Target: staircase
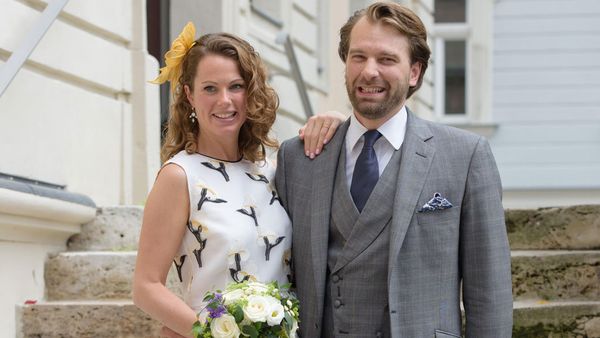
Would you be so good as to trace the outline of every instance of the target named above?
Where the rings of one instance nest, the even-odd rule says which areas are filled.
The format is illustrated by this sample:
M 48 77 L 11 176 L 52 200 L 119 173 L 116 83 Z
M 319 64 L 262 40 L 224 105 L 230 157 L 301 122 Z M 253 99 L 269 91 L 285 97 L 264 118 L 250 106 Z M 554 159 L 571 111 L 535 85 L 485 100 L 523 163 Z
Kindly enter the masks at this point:
M 560 337 L 600 337 L 600 206 L 576 206 L 567 208 L 550 208 L 535 210 L 508 210 L 505 215 L 509 239 L 511 246 L 514 306 L 514 317 L 513 338 Z
M 515 300 L 513 338 L 560 337 L 589 338 L 600 337 L 600 206 L 577 206 L 568 208 L 553 208 L 534 210 L 508 210 L 505 215 L 512 252 L 513 295 Z M 131 283 L 143 209 L 136 207 L 100 208 L 94 222 L 84 225 L 81 234 L 72 237 L 68 244 L 69 251 L 49 256 L 45 264 L 46 300 L 33 305 L 20 306 L 20 327 L 17 331 L 25 338 L 158 337 L 160 325 L 135 307 L 131 300 Z M 176 273 L 172 270 L 167 284 L 173 291 L 176 281 Z
M 45 264 L 45 283 L 46 291 L 45 300 L 36 304 L 20 306 L 19 312 L 21 327 L 17 329 L 17 335 L 26 338 L 65 338 L 108 337 L 115 338 L 138 337 L 161 337 L 158 333 L 161 325 L 136 308 L 132 301 L 132 278 L 135 264 L 136 252 L 142 217 L 142 208 L 138 207 L 99 208 L 95 221 L 83 226 L 81 233 L 72 237 L 67 244 L 69 251 L 49 256 Z M 176 273 L 170 272 L 167 285 L 175 291 Z

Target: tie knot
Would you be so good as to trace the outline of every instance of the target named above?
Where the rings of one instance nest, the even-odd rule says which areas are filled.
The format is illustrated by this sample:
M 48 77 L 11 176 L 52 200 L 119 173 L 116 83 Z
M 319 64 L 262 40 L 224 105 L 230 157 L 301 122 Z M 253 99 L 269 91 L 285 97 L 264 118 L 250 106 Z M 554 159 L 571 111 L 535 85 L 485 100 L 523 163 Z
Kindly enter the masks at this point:
M 380 132 L 377 130 L 369 130 L 363 134 L 364 136 L 364 147 L 373 147 L 374 143 L 382 136 Z

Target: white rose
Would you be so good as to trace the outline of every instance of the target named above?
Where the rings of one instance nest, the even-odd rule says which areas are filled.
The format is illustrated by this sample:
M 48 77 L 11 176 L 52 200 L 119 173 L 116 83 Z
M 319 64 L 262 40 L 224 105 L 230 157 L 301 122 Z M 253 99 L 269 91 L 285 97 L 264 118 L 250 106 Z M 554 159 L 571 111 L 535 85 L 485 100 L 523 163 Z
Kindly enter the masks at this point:
M 270 303 L 266 297 L 257 295 L 250 295 L 248 298 L 248 302 L 246 306 L 243 307 L 243 311 L 246 318 L 252 322 L 265 322 L 269 314 L 270 307 Z
M 268 297 L 269 301 L 269 312 L 267 318 L 267 322 L 269 326 L 273 326 L 281 324 L 281 322 L 284 317 L 284 309 L 282 305 L 276 298 L 272 297 Z
M 240 335 L 240 331 L 237 325 L 234 317 L 228 314 L 225 314 L 220 317 L 213 319 L 210 326 L 212 336 L 216 338 L 238 338 Z
M 241 289 L 236 289 L 231 291 L 223 294 L 224 302 L 225 305 L 229 305 L 234 302 L 240 299 L 244 296 L 244 291 Z

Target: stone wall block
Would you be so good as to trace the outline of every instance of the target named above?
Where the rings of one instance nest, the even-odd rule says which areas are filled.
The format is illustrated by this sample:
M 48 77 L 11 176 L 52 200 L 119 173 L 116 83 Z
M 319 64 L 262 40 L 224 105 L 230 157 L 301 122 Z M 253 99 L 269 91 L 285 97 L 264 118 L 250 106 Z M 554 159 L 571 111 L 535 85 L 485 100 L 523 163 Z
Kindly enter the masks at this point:
M 543 208 L 535 210 L 507 210 L 505 214 L 509 240 L 512 250 L 551 250 L 555 249 L 566 250 L 587 250 L 600 249 L 600 205 L 582 205 L 563 208 Z
M 513 295 L 516 300 L 527 299 L 550 300 L 577 300 L 600 301 L 600 252 L 584 252 L 576 253 L 566 252 L 562 254 L 549 253 L 545 252 L 532 256 L 517 256 L 513 254 L 512 263 Z
M 98 208 L 97 215 L 95 219 L 89 223 L 83 225 L 81 233 L 73 236 L 68 241 L 67 246 L 70 251 L 133 251 L 137 249 L 141 227 L 143 212 L 143 208 L 138 206 L 121 206 L 117 207 L 110 207 Z
M 600 337 L 598 334 L 598 326 L 600 319 L 600 302 L 593 302 L 583 303 L 565 303 L 533 304 L 526 306 L 516 306 L 514 312 L 513 338 L 529 338 L 534 337 L 563 338 L 585 338 Z
M 130 302 L 68 302 L 19 306 L 17 309 L 18 315 L 21 319 L 21 326 L 17 336 L 25 338 L 94 338 L 98 337 L 127 338 L 138 337 L 159 338 L 160 323 L 155 321 L 138 309 Z
M 116 253 L 106 252 L 82 252 L 80 253 L 62 253 L 50 256 L 47 260 L 45 266 L 46 300 L 51 301 L 76 300 L 132 300 L 132 283 L 135 266 L 136 252 L 120 252 Z M 177 295 L 181 295 L 176 269 L 172 266 L 167 279 L 167 287 Z

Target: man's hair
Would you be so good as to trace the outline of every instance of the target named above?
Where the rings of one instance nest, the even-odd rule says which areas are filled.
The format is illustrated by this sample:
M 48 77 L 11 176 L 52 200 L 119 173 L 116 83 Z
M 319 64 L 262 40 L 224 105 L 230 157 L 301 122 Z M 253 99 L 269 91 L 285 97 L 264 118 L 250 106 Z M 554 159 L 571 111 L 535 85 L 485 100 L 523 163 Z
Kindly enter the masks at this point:
M 427 34 L 425 26 L 418 16 L 410 9 L 400 4 L 388 2 L 377 2 L 364 9 L 356 11 L 348 20 L 340 30 L 340 40 L 338 49 L 338 53 L 344 64 L 347 59 L 350 41 L 351 32 L 355 25 L 361 18 L 365 17 L 372 23 L 381 23 L 394 28 L 401 34 L 407 37 L 410 45 L 410 52 L 411 64 L 417 62 L 421 64 L 421 71 L 416 85 L 409 88 L 407 98 L 419 89 L 422 83 L 425 72 L 427 68 L 431 52 L 427 42 Z

